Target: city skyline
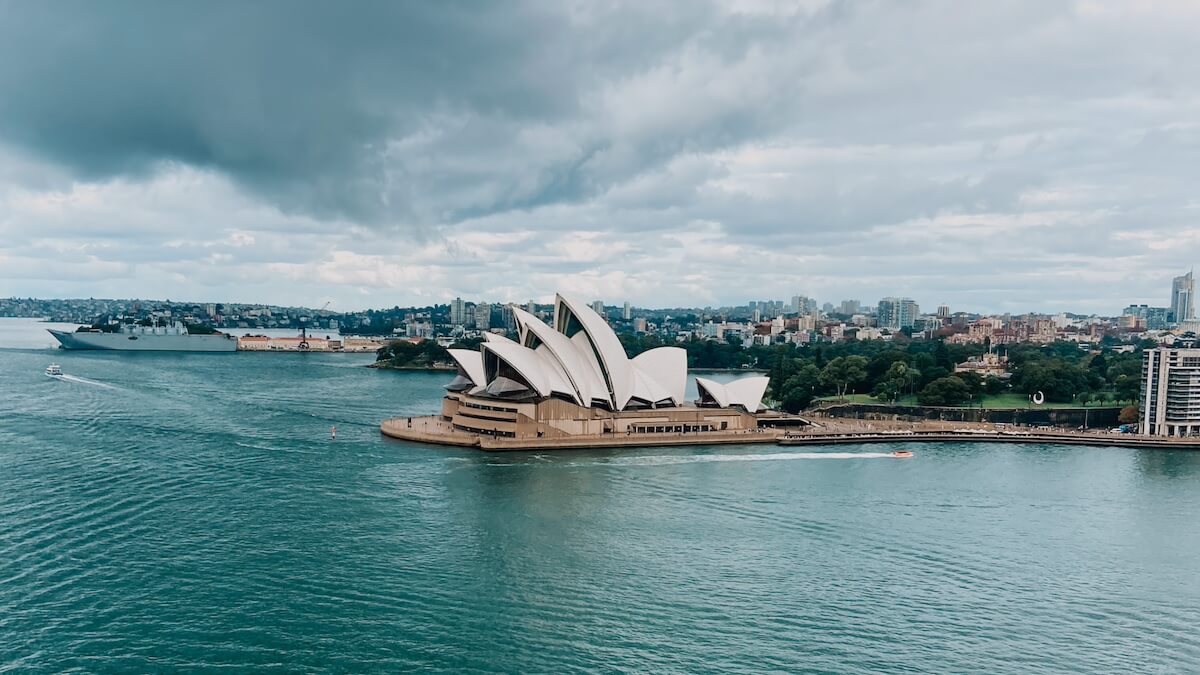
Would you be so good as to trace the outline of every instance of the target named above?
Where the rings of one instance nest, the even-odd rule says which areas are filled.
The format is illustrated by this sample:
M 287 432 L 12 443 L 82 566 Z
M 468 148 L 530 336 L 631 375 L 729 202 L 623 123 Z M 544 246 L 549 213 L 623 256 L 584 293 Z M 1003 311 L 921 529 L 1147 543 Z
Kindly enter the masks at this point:
M 747 297 L 912 298 L 923 306 L 969 307 L 984 312 L 1115 312 L 1129 303 L 1163 304 L 1163 286 L 1192 265 L 1200 236 L 1194 206 L 1196 127 L 1191 102 L 1200 96 L 1200 47 L 1191 35 L 1200 7 L 1190 3 L 1013 2 L 998 6 L 935 2 L 865 4 L 807 1 L 683 3 L 674 12 L 621 3 L 599 7 L 547 4 L 500 9 L 362 3 L 352 14 L 318 5 L 264 2 L 212 12 L 201 6 L 15 4 L 8 9 L 0 38 L 0 297 L 183 297 L 358 308 L 448 301 L 455 296 L 522 302 L 551 286 L 587 298 L 633 299 L 659 306 L 732 305 Z M 667 29 L 647 18 L 677 16 Z
M 738 303 L 719 305 L 651 305 L 646 303 L 632 304 L 629 299 L 595 298 L 589 302 L 599 312 L 596 303 L 614 309 L 626 320 L 631 318 L 630 313 L 634 308 L 652 311 L 679 309 L 716 311 L 770 305 L 770 309 L 761 315 L 765 318 L 782 314 L 794 314 L 820 310 L 824 314 L 878 314 L 882 302 L 889 315 L 889 325 L 894 323 L 897 328 L 911 323 L 910 318 L 920 315 L 944 316 L 953 313 L 961 313 L 978 315 L 1069 314 L 1112 317 L 1128 314 L 1132 310 L 1140 308 L 1139 313 L 1156 310 L 1169 313 L 1172 321 L 1195 321 L 1193 272 L 1189 269 L 1187 273 L 1173 277 L 1165 302 L 1129 301 L 1120 310 L 1093 312 L 1077 311 L 1069 308 L 1052 311 L 1026 309 L 1022 310 L 994 312 L 971 307 L 953 307 L 944 303 L 925 303 L 926 311 L 920 311 L 921 301 L 906 297 L 888 296 L 877 298 L 874 305 L 857 298 L 816 298 L 805 295 L 792 295 L 789 301 L 782 299 L 745 299 Z M 501 300 L 485 295 L 464 299 L 461 295 L 425 303 L 393 303 L 384 305 L 347 308 L 333 306 L 332 301 L 325 302 L 323 308 L 333 313 L 352 313 L 396 307 L 416 308 L 443 305 L 449 306 L 452 320 L 462 318 L 467 304 L 506 305 L 552 304 L 553 300 L 534 298 L 523 300 Z M 140 297 L 106 297 L 94 295 L 85 297 L 47 297 L 12 295 L 0 295 L 0 299 L 23 298 L 51 301 L 84 300 L 147 302 L 166 302 L 291 308 L 312 310 L 319 309 L 317 304 L 301 304 L 291 305 L 266 301 L 253 301 L 222 299 L 179 299 Z M 903 303 L 902 318 L 893 322 L 890 317 L 892 303 Z

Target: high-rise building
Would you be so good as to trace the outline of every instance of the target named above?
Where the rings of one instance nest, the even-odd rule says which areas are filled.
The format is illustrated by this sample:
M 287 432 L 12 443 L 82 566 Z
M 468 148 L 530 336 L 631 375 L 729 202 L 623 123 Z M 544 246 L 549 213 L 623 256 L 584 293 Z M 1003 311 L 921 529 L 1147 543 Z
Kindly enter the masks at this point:
M 877 325 L 881 328 L 890 328 L 894 330 L 913 327 L 920 308 L 911 298 L 904 298 L 888 297 L 880 300 L 877 307 Z
M 950 308 L 946 305 L 939 305 L 937 309 L 937 317 L 942 319 L 949 318 L 950 314 Z
M 461 297 L 457 297 L 450 303 L 450 324 L 457 326 L 461 326 L 466 323 L 465 308 L 465 304 Z
M 859 313 L 861 308 L 861 303 L 857 300 L 842 300 L 840 304 L 840 314 L 853 315 Z
M 1143 368 L 1140 401 L 1141 418 L 1139 432 L 1155 436 L 1185 436 L 1200 435 L 1200 349 L 1196 348 L 1196 340 L 1178 341 L 1179 347 L 1148 349 L 1143 351 Z
M 482 302 L 475 305 L 474 314 L 475 326 L 477 330 L 486 331 L 490 329 L 491 325 L 491 306 L 487 303 Z
M 629 302 L 625 301 L 623 305 L 623 312 L 622 316 L 623 320 L 628 321 L 632 318 L 631 311 L 631 306 Z
M 1192 270 L 1186 274 L 1175 278 L 1172 283 L 1171 308 L 1175 322 L 1191 321 L 1196 318 L 1195 314 L 1194 297 L 1195 287 Z
M 604 304 L 602 300 L 594 300 L 591 304 L 593 310 L 602 317 L 607 318 Z

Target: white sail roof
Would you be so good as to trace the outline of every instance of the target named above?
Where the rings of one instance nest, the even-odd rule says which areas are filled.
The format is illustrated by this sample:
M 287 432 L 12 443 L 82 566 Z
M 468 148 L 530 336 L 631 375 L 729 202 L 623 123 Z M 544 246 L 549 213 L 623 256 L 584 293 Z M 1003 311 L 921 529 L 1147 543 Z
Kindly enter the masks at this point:
M 605 382 L 613 410 L 623 409 L 633 394 L 633 375 L 629 361 L 622 344 L 605 320 L 588 305 L 560 294 L 556 296 L 555 311 L 555 329 L 564 334 L 591 355 Z
M 533 394 L 542 397 L 560 395 L 584 406 L 601 405 L 612 410 L 623 410 L 633 402 L 638 406 L 683 405 L 686 400 L 687 352 L 679 347 L 658 347 L 629 360 L 620 341 L 606 321 L 587 304 L 559 295 L 556 299 L 553 328 L 519 307 L 510 307 L 518 327 L 519 340 L 515 341 L 495 333 L 486 333 L 479 352 L 450 350 L 452 357 L 476 387 L 471 393 L 485 392 L 513 395 L 523 390 L 520 379 L 526 383 Z M 758 410 L 768 381 L 767 377 L 751 377 L 724 384 L 701 378 L 696 380 L 706 400 L 722 406 L 739 405 L 750 411 Z
M 722 407 L 740 406 L 749 412 L 756 412 L 761 405 L 761 401 L 769 381 L 769 376 L 751 376 L 732 381 L 724 384 L 705 378 L 696 377 L 696 382 L 702 398 L 706 396 Z
M 577 401 L 582 405 L 590 405 L 593 397 L 598 396 L 607 400 L 607 390 L 603 381 L 593 366 L 577 349 L 575 345 L 564 335 L 555 331 L 535 316 L 515 306 L 511 308 L 519 328 L 522 345 L 535 351 L 545 351 L 556 363 L 573 387 Z
M 481 352 L 461 349 L 449 349 L 448 352 L 459 367 L 471 381 L 474 387 L 469 393 L 475 393 L 483 388 L 487 382 Z
M 638 375 L 638 382 L 650 381 L 665 391 L 666 395 L 656 399 L 648 399 L 635 389 L 634 396 L 654 402 L 669 398 L 675 405 L 682 405 L 686 398 L 687 351 L 677 347 L 659 347 L 644 352 L 630 360 Z
M 486 372 L 489 354 L 507 364 L 521 376 L 539 396 L 546 397 L 558 392 L 574 398 L 574 391 L 562 372 L 552 360 L 532 350 L 525 348 L 509 339 L 502 341 L 490 341 L 480 346 Z M 487 372 L 489 384 L 496 376 L 496 372 Z

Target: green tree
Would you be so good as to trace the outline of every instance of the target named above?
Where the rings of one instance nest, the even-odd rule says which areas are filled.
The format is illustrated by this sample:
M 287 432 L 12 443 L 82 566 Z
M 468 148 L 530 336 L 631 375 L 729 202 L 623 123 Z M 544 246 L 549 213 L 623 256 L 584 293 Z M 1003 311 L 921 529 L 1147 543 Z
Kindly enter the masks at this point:
M 802 367 L 781 386 L 779 400 L 781 408 L 785 411 L 794 414 L 809 406 L 817 394 L 821 385 L 821 377 L 822 371 L 814 365 L 809 364 Z
M 949 406 L 958 405 L 969 400 L 970 394 L 969 386 L 957 377 L 950 376 L 941 378 L 930 383 L 919 392 L 918 401 L 921 405 L 932 406 Z
M 832 359 L 821 371 L 820 380 L 822 385 L 832 388 L 840 399 L 844 399 L 846 394 L 866 380 L 868 362 L 866 358 L 861 356 L 849 356 Z
M 919 373 L 902 361 L 894 361 L 872 390 L 872 395 L 882 400 L 895 401 L 903 392 L 911 392 Z

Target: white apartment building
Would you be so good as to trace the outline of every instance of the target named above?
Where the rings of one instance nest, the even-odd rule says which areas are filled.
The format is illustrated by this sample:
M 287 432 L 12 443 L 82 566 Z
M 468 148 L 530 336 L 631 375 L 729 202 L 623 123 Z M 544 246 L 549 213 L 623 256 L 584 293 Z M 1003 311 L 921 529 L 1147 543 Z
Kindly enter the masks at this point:
M 1183 344 L 1183 348 L 1161 348 L 1144 350 L 1139 431 L 1144 434 L 1155 436 L 1187 436 L 1200 435 L 1200 349 L 1196 348 L 1196 339 L 1177 341 Z

